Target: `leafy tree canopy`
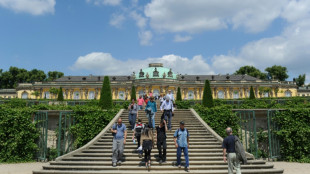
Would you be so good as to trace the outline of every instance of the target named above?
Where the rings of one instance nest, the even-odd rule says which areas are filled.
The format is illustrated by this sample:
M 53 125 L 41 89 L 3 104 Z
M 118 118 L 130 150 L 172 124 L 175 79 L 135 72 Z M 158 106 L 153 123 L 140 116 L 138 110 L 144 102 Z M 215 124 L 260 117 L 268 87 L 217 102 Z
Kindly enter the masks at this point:
M 268 79 L 273 79 L 273 78 L 277 79 L 281 81 L 284 81 L 289 77 L 287 73 L 287 68 L 282 66 L 276 65 L 275 65 L 271 67 L 268 67 L 264 70 L 269 74 L 267 75 Z
M 257 78 L 264 80 L 268 77 L 267 76 L 265 73 L 263 73 L 258 69 L 253 66 L 242 66 L 244 67 L 240 67 L 239 70 L 238 70 L 233 74 L 238 75 L 242 75 L 246 74 L 251 76 Z
M 7 88 L 16 88 L 19 82 L 20 83 L 29 83 L 40 82 L 49 80 L 50 81 L 54 80 L 63 76 L 64 74 L 61 72 L 56 71 L 52 71 L 48 72 L 48 78 L 44 71 L 36 69 L 33 69 L 29 71 L 25 69 L 11 66 L 8 71 L 4 71 L 0 68 L 0 89 Z
M 297 86 L 300 87 L 304 85 L 305 85 L 306 76 L 304 73 L 303 75 L 299 75 L 298 78 L 295 79 Z

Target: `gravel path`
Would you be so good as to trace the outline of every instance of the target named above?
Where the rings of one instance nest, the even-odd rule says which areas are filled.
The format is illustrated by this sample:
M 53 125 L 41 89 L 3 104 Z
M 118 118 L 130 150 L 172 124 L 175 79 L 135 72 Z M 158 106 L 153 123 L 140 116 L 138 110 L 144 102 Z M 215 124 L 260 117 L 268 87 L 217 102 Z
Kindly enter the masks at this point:
M 46 163 L 20 163 L 18 164 L 0 164 L 0 174 L 32 174 L 33 169 L 34 170 L 38 170 L 42 169 L 42 166 L 48 164 Z M 268 164 L 273 164 L 274 166 L 274 168 L 284 169 L 284 174 L 305 174 L 310 173 L 310 163 L 299 163 L 279 162 L 268 162 Z

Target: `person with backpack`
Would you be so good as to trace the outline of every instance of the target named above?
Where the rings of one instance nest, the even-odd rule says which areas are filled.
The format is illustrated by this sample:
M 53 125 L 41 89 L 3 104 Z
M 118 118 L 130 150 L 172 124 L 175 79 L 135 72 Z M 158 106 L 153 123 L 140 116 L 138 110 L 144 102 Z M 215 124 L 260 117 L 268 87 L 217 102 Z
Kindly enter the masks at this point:
M 167 125 L 165 120 L 161 120 L 160 124 L 156 128 L 156 135 L 157 143 L 157 147 L 159 154 L 159 163 L 161 164 L 162 162 L 166 162 L 166 151 L 167 147 L 166 138 L 167 138 L 166 134 L 167 130 L 168 130 Z M 162 150 L 163 148 L 163 152 L 162 154 Z
M 145 111 L 147 115 L 149 125 L 153 130 L 155 127 L 155 115 L 157 111 L 157 106 L 155 100 L 154 102 L 154 97 L 152 97 L 154 96 L 150 97 L 150 102 L 149 100 L 146 106 Z
M 144 128 L 144 124 L 143 124 L 141 119 L 138 119 L 138 123 L 135 124 L 134 131 L 132 137 L 133 141 L 135 136 L 136 137 L 138 146 L 137 145 L 137 150 L 139 154 L 140 159 L 142 156 L 142 150 L 139 150 L 139 148 L 141 144 L 140 145 L 141 134 Z
M 132 99 L 132 103 L 128 106 L 129 113 L 128 120 L 129 118 L 129 122 L 131 126 L 131 130 L 133 130 L 136 122 L 136 120 L 139 116 L 138 115 L 138 106 L 135 102 L 135 99 Z
M 227 128 L 226 129 L 226 133 L 228 136 L 224 138 L 224 140 L 222 144 L 223 152 L 223 159 L 226 164 L 227 161 L 228 165 L 228 174 L 233 174 L 233 170 L 235 167 L 236 171 L 236 174 L 241 174 L 240 166 L 240 162 L 238 157 L 237 159 L 235 144 L 235 137 L 232 133 L 232 129 L 229 127 Z
M 146 124 L 145 127 L 142 132 L 140 142 L 142 145 L 142 150 L 143 150 L 145 154 L 144 153 L 145 161 L 145 166 L 148 168 L 150 168 L 151 164 L 151 151 L 154 146 L 154 141 L 153 132 L 151 128 L 150 129 L 150 125 Z
M 114 124 L 111 129 L 111 130 L 113 137 L 112 154 L 113 152 L 112 159 L 112 166 L 115 167 L 116 167 L 116 163 L 121 163 L 122 158 L 124 149 L 124 145 L 126 144 L 127 132 L 126 125 L 122 123 L 122 119 L 120 117 L 117 122 L 117 124 Z
M 174 134 L 174 140 L 175 146 L 177 149 L 177 161 L 176 166 L 177 164 L 178 168 L 181 168 L 181 155 L 182 151 L 183 151 L 186 164 L 185 165 L 185 171 L 189 172 L 189 158 L 188 154 L 189 142 L 189 136 L 190 136 L 188 131 L 185 127 L 185 124 L 182 120 L 180 123 L 180 128 L 177 129 Z
M 168 120 L 168 130 L 171 131 L 171 127 L 172 115 L 174 111 L 173 102 L 171 101 L 169 96 L 167 96 L 166 95 L 165 100 L 162 104 L 160 108 L 160 109 L 163 113 L 163 119 L 167 120 L 165 121 L 167 122 Z

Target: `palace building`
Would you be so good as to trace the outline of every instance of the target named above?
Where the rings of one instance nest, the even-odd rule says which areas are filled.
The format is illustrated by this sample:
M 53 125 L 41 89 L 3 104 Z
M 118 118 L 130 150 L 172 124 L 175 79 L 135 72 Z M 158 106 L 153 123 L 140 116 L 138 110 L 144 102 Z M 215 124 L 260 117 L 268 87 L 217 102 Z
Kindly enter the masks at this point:
M 245 74 L 246 75 L 187 75 L 177 74 L 170 68 L 166 68 L 160 63 L 151 63 L 146 69 L 140 69 L 137 73 L 133 72 L 131 75 L 125 76 L 115 75 L 109 76 L 112 92 L 113 99 L 125 100 L 130 98 L 131 90 L 132 85 L 136 87 L 136 97 L 152 92 L 155 97 L 161 94 L 167 94 L 170 89 L 176 98 L 177 87 L 181 87 L 182 99 L 192 100 L 190 99 L 198 100 L 202 99 L 203 91 L 205 80 L 210 80 L 213 98 L 226 99 L 236 99 L 249 97 L 250 87 L 253 86 L 255 94 L 257 98 L 270 97 L 288 97 L 297 96 L 297 85 L 293 82 L 281 82 L 277 80 L 264 81 Z M 16 89 L 17 97 L 25 99 L 49 99 L 56 98 L 50 92 L 50 88 L 58 88 L 62 87 L 65 100 L 66 99 L 81 100 L 96 99 L 100 99 L 100 92 L 104 76 L 96 76 L 90 75 L 88 76 L 65 76 L 54 81 L 50 82 L 36 82 L 32 84 L 25 83 L 19 84 Z M 37 91 L 38 96 L 33 95 Z

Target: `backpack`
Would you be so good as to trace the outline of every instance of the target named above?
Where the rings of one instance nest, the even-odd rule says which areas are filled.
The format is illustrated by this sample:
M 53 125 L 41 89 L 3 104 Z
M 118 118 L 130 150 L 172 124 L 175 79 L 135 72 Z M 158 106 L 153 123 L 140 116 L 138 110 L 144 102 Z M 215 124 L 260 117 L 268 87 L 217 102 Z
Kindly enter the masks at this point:
M 247 160 L 244 148 L 240 140 L 237 136 L 234 136 L 235 140 L 235 149 L 237 160 L 238 158 L 241 163 L 242 161 L 242 164 L 247 164 Z
M 141 136 L 141 134 L 144 126 L 141 122 L 141 124 L 136 124 L 135 133 L 136 138 L 137 136 Z
M 180 129 L 179 127 L 177 130 L 177 139 L 179 137 L 179 133 Z M 184 129 L 187 133 L 187 137 L 189 135 L 188 131 L 185 127 Z

